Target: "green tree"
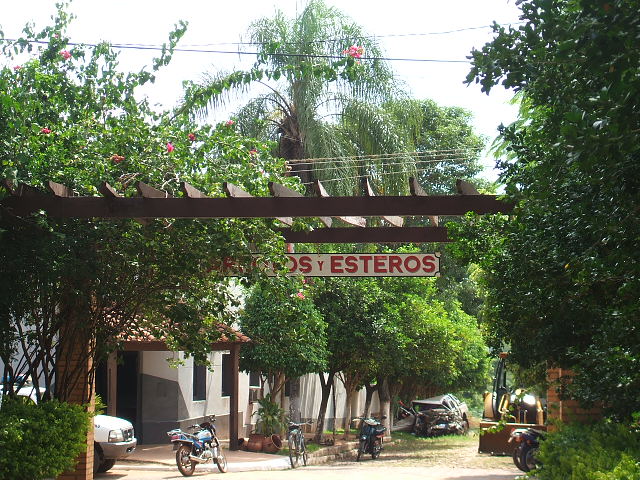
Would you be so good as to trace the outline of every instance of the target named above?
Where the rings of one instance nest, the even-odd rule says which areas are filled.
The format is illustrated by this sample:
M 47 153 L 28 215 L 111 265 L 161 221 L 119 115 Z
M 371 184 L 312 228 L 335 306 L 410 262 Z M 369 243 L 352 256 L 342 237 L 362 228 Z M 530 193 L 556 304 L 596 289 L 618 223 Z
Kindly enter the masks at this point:
M 72 343 L 90 345 L 87 356 L 97 359 L 116 348 L 119 342 L 139 332 L 166 338 L 171 347 L 188 351 L 202 359 L 219 334 L 214 324 L 231 322 L 233 298 L 224 277 L 211 266 L 227 256 L 249 261 L 253 244 L 271 260 L 280 262 L 283 240 L 270 229 L 271 222 L 232 220 L 145 220 L 53 219 L 39 213 L 21 219 L 5 209 L 0 211 L 0 261 L 4 267 L 0 282 L 0 356 L 5 366 L 4 378 L 13 382 L 25 375 L 48 387 L 45 397 L 51 397 L 56 359 L 71 353 Z M 170 61 L 172 51 L 186 27 L 178 25 L 161 56 L 151 66 L 136 73 L 119 72 L 117 56 L 106 43 L 94 47 L 70 46 L 65 31 L 70 17 L 60 8 L 54 24 L 38 33 L 26 26 L 23 39 L 3 43 L 4 66 L 0 71 L 0 178 L 6 178 L 9 192 L 30 194 L 21 182 L 44 191 L 48 181 L 60 182 L 79 195 L 97 195 L 100 182 L 107 182 L 121 195 L 135 195 L 134 181 L 143 181 L 176 196 L 181 196 L 180 183 L 186 181 L 210 196 L 222 196 L 222 181 L 230 181 L 257 195 L 266 194 L 269 179 L 295 186 L 298 180 L 284 178 L 284 163 L 269 156 L 270 145 L 240 136 L 233 125 L 197 125 L 184 118 L 173 118 L 169 112 L 155 112 L 136 92 L 137 87 L 153 81 L 158 70 Z M 69 370 L 66 377 L 56 377 L 56 396 L 65 399 L 79 372 Z M 29 55 L 20 65 L 13 54 Z M 9 393 L 15 385 L 4 385 Z
M 408 155 L 399 157 L 394 162 L 372 161 L 365 163 L 351 159 L 353 155 L 411 152 L 408 132 L 393 119 L 392 115 L 381 107 L 385 101 L 403 95 L 393 78 L 393 74 L 386 62 L 377 59 L 382 53 L 376 41 L 337 9 L 328 6 L 319 0 L 311 0 L 296 18 L 287 18 L 280 10 L 271 18 L 260 19 L 249 27 L 249 41 L 255 42 L 259 57 L 256 65 L 251 71 L 214 74 L 199 84 L 191 84 L 185 97 L 185 108 L 202 112 L 218 106 L 229 99 L 233 92 L 245 94 L 250 84 L 261 84 L 266 92 L 250 100 L 238 113 L 237 118 L 243 133 L 253 137 L 271 139 L 278 142 L 277 155 L 289 160 L 324 157 L 334 157 L 321 163 L 296 162 L 292 169 L 306 184 L 315 179 L 342 179 L 327 185 L 332 193 L 350 195 L 360 190 L 357 176 L 370 175 L 385 185 L 387 193 L 406 193 L 408 189 L 406 178 L 415 168 L 414 159 Z
M 505 28 L 495 25 L 495 39 L 473 54 L 473 67 L 467 80 L 479 82 L 486 93 L 499 83 L 520 93 L 522 100 L 520 120 L 502 130 L 504 159 L 500 165 L 508 196 L 518 203 L 513 221 L 485 220 L 486 240 L 473 238 L 466 245 L 483 264 L 486 275 L 493 344 L 510 343 L 514 359 L 525 366 L 547 361 L 574 369 L 573 394 L 587 402 L 603 400 L 621 417 L 638 408 L 640 341 L 636 324 L 639 316 L 640 276 L 637 240 L 640 235 L 639 205 L 640 153 L 640 53 L 636 46 L 640 28 L 640 12 L 636 1 L 552 1 L 530 0 L 521 2 L 522 26 Z M 482 244 L 489 246 L 484 252 L 474 248 Z
M 269 390 L 272 396 L 278 395 L 284 385 L 284 378 L 294 378 L 310 373 L 320 371 L 326 368 L 327 345 L 326 328 L 321 314 L 307 295 L 305 285 L 299 278 L 285 278 L 264 279 L 253 286 L 246 300 L 246 305 L 239 319 L 242 331 L 252 339 L 252 343 L 245 347 L 241 353 L 241 368 L 246 371 L 262 372 L 269 384 Z
M 349 411 L 352 396 L 364 383 L 373 379 L 377 365 L 377 353 L 385 339 L 381 337 L 382 330 L 383 294 L 374 278 L 324 278 L 314 281 L 314 302 L 321 313 L 327 326 L 328 352 L 327 370 L 319 372 L 322 389 L 322 394 L 317 423 L 315 440 L 320 441 L 324 426 L 324 420 L 332 387 L 336 376 L 340 374 L 347 392 L 345 403 L 346 409 L 345 422 L 347 431 L 350 418 Z M 350 412 L 356 415 L 360 412 Z

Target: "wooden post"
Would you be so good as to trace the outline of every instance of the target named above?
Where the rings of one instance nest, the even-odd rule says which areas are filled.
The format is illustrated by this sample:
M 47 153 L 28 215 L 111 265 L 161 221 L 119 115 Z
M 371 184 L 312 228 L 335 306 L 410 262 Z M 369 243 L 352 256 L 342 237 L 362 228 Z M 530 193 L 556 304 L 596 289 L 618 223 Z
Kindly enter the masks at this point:
M 107 415 L 116 416 L 117 408 L 117 371 L 118 373 L 117 364 L 117 352 L 113 352 L 108 356 L 107 363 L 107 398 L 105 399 L 107 404 Z
M 57 358 L 57 378 L 76 380 L 69 382 L 72 388 L 67 388 L 61 400 L 71 403 L 86 405 L 90 412 L 94 412 L 95 402 L 93 377 L 90 373 L 92 369 L 91 349 L 89 343 L 81 336 L 75 336 L 70 332 L 61 332 L 61 345 L 60 354 Z M 94 434 L 93 421 L 91 421 L 87 435 L 87 451 L 78 455 L 75 471 L 66 472 L 58 476 L 56 480 L 93 480 L 94 452 Z
M 239 354 L 240 346 L 237 342 L 231 345 L 231 367 L 233 372 L 230 396 L 229 436 L 229 440 L 230 450 L 238 450 L 239 446 L 238 442 L 239 438 L 238 430 L 239 384 Z

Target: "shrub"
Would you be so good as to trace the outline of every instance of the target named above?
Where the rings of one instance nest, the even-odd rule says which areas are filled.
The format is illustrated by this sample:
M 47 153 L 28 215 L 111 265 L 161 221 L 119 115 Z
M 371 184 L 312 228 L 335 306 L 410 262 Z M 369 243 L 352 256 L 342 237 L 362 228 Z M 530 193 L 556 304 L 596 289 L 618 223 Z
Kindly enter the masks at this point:
M 10 398 L 5 398 L 0 409 L 0 480 L 37 480 L 49 477 L 55 477 L 59 474 L 74 467 L 78 455 L 86 449 L 86 435 L 92 417 L 81 406 L 63 403 L 54 400 L 38 404 L 30 403 Z
M 275 434 L 279 434 L 284 430 L 285 424 L 284 420 L 285 414 L 284 410 L 275 402 L 272 399 L 271 394 L 266 394 L 264 398 L 257 400 L 260 406 L 254 414 L 258 417 L 256 428 L 257 433 L 268 436 Z
M 541 444 L 539 457 L 543 465 L 534 475 L 540 480 L 640 480 L 640 432 L 625 425 L 608 421 L 604 421 L 590 425 L 561 425 L 558 431 L 551 433 Z

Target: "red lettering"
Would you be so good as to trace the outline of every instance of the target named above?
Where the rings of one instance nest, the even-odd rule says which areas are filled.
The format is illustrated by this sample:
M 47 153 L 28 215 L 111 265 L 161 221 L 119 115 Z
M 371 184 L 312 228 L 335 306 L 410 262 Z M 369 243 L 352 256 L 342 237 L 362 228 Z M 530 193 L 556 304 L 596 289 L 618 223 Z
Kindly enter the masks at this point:
M 419 259 L 415 256 L 412 255 L 405 258 L 404 263 L 405 270 L 411 273 L 413 273 L 417 271 L 420 267 L 421 263 Z M 410 262 L 412 262 L 415 264 L 412 266 L 410 266 Z
M 324 270 L 323 269 L 323 267 L 324 261 L 322 261 L 318 260 L 318 266 L 320 271 Z
M 433 256 L 429 255 L 422 257 L 422 263 L 424 266 L 423 271 L 427 273 L 429 273 L 434 272 L 436 267 L 435 264 L 435 260 Z
M 385 267 L 385 256 L 376 255 L 375 257 L 374 255 L 374 273 L 386 273 L 387 271 Z
M 369 273 L 368 265 L 370 260 L 372 259 L 372 256 L 370 255 L 361 255 L 360 258 L 363 264 L 363 272 L 365 273 Z
M 398 273 L 402 273 L 402 269 L 401 267 L 402 261 L 401 257 L 400 257 L 396 255 L 393 255 L 389 257 L 389 273 L 394 273 L 394 270 L 397 270 Z
M 312 268 L 311 261 L 310 257 L 306 256 L 301 256 L 298 261 L 299 265 L 299 269 L 300 273 L 304 273 L 305 274 L 310 272 Z
M 289 262 L 287 265 L 289 268 L 289 272 L 292 273 L 296 271 L 298 267 L 298 263 L 294 256 L 288 256 Z
M 341 264 L 344 257 L 342 256 L 332 256 L 330 265 L 331 269 L 330 268 L 331 273 L 343 273 L 342 265 Z
M 358 268 L 358 264 L 357 259 L 355 256 L 348 256 L 345 258 L 345 262 L 346 266 L 345 271 L 348 273 L 353 273 L 357 272 Z

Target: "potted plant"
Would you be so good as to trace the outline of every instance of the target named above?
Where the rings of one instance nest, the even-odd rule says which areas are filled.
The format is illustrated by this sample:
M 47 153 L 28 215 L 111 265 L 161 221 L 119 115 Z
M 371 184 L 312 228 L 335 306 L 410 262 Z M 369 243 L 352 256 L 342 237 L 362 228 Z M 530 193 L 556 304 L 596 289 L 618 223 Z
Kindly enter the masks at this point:
M 261 399 L 257 401 L 260 406 L 254 414 L 258 417 L 256 425 L 256 433 L 262 437 L 262 450 L 269 453 L 275 453 L 283 446 L 279 434 L 285 429 L 285 412 L 272 398 L 271 394 L 267 394 Z M 251 439 L 248 441 L 251 443 Z

